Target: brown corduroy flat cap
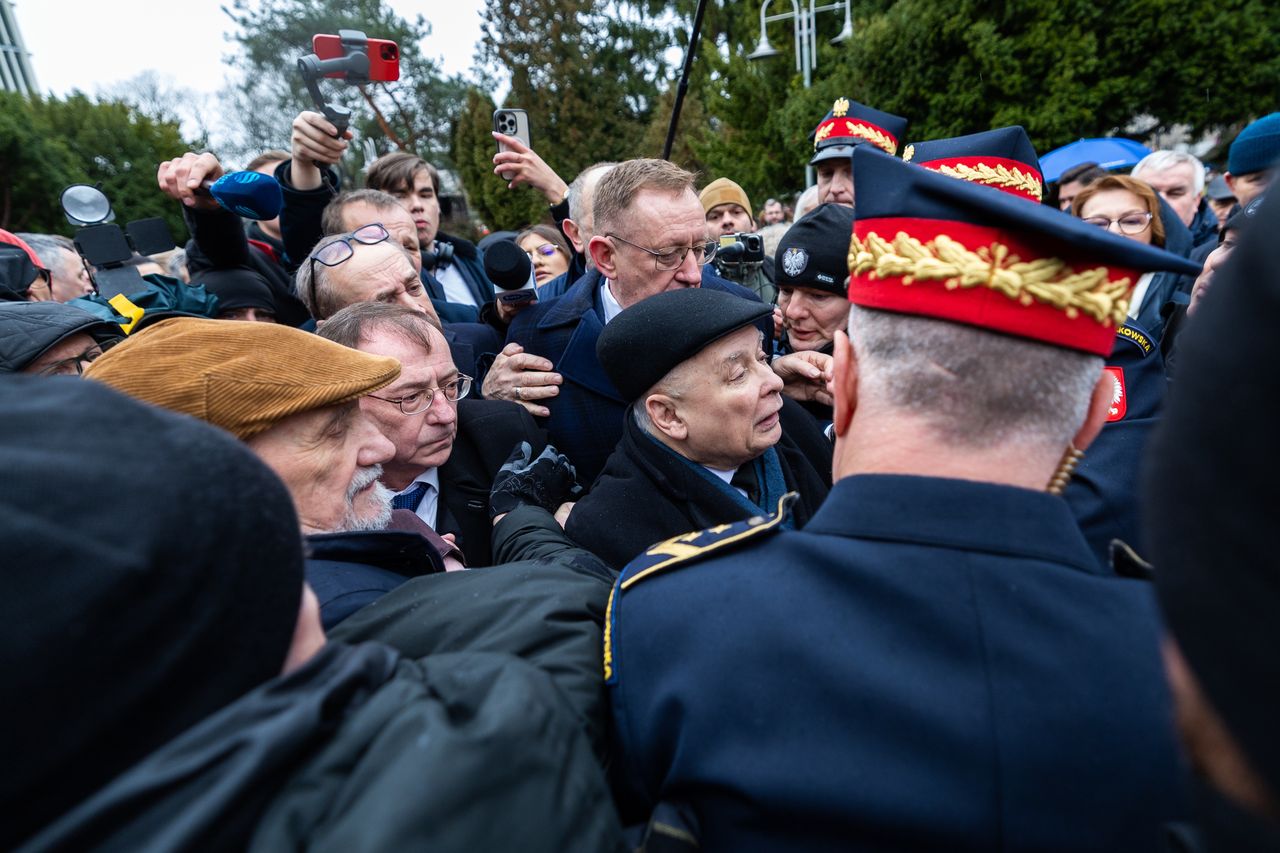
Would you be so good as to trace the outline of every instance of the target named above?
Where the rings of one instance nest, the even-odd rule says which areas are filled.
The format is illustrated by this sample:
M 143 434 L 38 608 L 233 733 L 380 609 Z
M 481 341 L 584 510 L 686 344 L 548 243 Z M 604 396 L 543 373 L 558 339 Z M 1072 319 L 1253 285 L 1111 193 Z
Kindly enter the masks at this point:
M 265 323 L 176 317 L 134 334 L 96 360 L 84 374 L 143 401 L 192 416 L 222 428 L 245 440 L 289 416 L 350 401 L 390 384 L 400 375 L 400 363 L 393 358 L 371 355 L 286 326 Z

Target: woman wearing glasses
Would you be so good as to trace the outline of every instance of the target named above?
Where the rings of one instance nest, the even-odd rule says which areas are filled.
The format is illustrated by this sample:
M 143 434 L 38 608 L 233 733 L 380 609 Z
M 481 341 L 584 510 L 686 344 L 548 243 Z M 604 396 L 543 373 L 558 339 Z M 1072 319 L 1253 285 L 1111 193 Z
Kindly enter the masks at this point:
M 1128 176 L 1109 175 L 1089 185 L 1074 198 L 1071 213 L 1084 221 L 1131 240 L 1163 248 L 1165 244 L 1165 229 L 1161 219 L 1159 202 L 1155 191 L 1145 182 Z M 1129 318 L 1156 341 L 1160 340 L 1165 322 L 1161 309 L 1173 298 L 1178 278 L 1175 273 L 1145 273 L 1138 280 L 1132 293 L 1128 313 Z
M 547 282 L 567 272 L 570 261 L 568 246 L 556 229 L 546 225 L 536 224 L 525 229 L 516 238 L 517 245 L 531 257 L 534 271 L 536 284 L 539 288 Z

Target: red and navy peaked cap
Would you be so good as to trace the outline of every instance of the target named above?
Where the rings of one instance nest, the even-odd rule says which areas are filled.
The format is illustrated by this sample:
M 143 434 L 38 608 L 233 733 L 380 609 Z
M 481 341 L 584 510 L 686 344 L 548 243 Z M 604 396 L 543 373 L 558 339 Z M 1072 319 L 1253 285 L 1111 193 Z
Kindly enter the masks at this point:
M 826 160 L 849 157 L 854 146 L 867 142 L 891 155 L 896 154 L 900 141 L 904 137 L 908 123 L 907 119 L 860 104 L 841 97 L 834 102 L 832 109 L 817 125 L 812 135 L 815 152 L 811 160 L 810 165 Z
M 1116 235 L 1044 205 L 1033 205 L 1002 190 L 953 178 L 889 156 L 869 146 L 857 146 L 852 155 L 855 192 L 858 201 L 849 255 L 849 301 L 861 306 L 960 323 L 1105 357 L 1113 350 L 1117 329 L 1124 323 L 1132 289 L 1143 272 L 1165 270 L 1194 275 L 1199 267 L 1183 257 Z
M 1010 126 L 958 137 L 912 143 L 903 150 L 902 158 L 936 172 L 996 188 L 1038 202 L 1043 199 L 1044 181 L 1037 154 L 1024 129 L 1019 126 Z

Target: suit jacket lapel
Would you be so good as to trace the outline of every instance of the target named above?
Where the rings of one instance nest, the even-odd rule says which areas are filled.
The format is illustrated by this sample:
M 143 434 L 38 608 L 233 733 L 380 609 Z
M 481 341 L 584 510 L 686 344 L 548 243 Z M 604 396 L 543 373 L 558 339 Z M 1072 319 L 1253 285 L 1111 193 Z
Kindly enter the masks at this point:
M 604 327 L 592 306 L 581 313 L 579 321 L 555 369 L 567 380 L 572 381 L 600 395 L 625 405 L 625 401 L 607 376 L 596 354 L 596 343 Z

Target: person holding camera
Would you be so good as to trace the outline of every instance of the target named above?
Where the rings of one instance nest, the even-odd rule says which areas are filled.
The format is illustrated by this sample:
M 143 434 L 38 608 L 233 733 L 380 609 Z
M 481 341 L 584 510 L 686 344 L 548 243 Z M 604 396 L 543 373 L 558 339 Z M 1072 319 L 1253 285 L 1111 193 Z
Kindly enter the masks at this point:
M 720 241 L 720 249 L 710 265 L 720 277 L 751 289 L 768 305 L 776 301 L 777 291 L 774 285 L 774 260 L 764 254 L 762 242 L 756 234 L 757 226 L 751 212 L 753 208 L 745 191 L 731 179 L 721 177 L 704 187 L 699 196 L 704 210 L 707 226 L 707 240 Z

